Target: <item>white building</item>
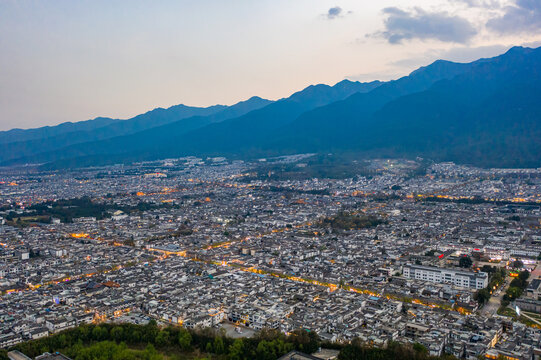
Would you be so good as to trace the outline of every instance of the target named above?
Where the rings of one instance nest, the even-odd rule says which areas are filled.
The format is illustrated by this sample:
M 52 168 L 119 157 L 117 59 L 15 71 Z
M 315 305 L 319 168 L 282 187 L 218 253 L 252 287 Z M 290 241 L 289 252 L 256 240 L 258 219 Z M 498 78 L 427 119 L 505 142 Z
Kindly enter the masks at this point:
M 66 255 L 62 249 L 49 248 L 49 252 L 52 256 L 61 257 L 64 255 Z
M 436 283 L 442 283 L 451 284 L 459 287 L 475 289 L 481 289 L 488 286 L 488 274 L 484 272 L 475 272 L 463 270 L 450 269 L 409 264 L 404 266 L 403 273 L 406 278 L 419 280 Z
M 77 322 L 73 319 L 61 318 L 57 318 L 59 319 L 55 319 L 47 320 L 45 324 L 45 325 L 50 333 L 57 333 L 63 330 L 75 327 Z

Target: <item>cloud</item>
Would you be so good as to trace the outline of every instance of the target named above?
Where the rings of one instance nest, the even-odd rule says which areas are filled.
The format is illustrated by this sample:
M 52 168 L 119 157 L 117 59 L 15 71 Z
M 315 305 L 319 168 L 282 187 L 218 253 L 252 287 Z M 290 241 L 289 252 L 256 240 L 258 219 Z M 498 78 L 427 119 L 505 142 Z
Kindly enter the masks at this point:
M 505 7 L 503 15 L 489 20 L 486 25 L 489 29 L 502 34 L 514 34 L 530 32 L 541 32 L 541 0 L 517 0 L 514 5 Z
M 541 47 L 541 40 L 537 40 L 539 41 L 534 41 L 528 42 L 521 44 L 521 46 L 526 47 L 534 48 Z
M 390 44 L 401 44 L 404 40 L 421 39 L 419 40 L 433 39 L 445 42 L 466 43 L 477 34 L 477 31 L 470 22 L 463 18 L 458 16 L 452 16 L 445 12 L 427 12 L 417 7 L 411 11 L 407 11 L 394 7 L 389 7 L 382 10 L 387 17 L 384 21 L 385 30 L 376 33 L 368 36 L 379 36 L 385 38 Z
M 326 15 L 329 20 L 332 20 L 337 18 L 340 17 L 343 11 L 341 7 L 337 6 L 333 7 L 331 7 L 328 11 Z
M 499 0 L 451 0 L 456 3 L 461 3 L 467 5 L 468 7 L 485 8 L 492 9 L 496 9 L 501 7 L 501 4 Z

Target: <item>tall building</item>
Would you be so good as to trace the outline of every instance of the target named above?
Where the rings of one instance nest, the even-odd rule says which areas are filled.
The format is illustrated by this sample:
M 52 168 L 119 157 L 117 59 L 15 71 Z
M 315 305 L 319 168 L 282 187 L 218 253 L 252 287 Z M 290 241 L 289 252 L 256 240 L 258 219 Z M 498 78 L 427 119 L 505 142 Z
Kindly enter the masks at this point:
M 475 289 L 481 289 L 488 286 L 488 274 L 484 272 L 475 272 L 464 270 L 451 269 L 417 265 L 407 264 L 403 270 L 403 275 L 407 278 L 425 281 L 429 282 L 451 284 L 460 287 Z

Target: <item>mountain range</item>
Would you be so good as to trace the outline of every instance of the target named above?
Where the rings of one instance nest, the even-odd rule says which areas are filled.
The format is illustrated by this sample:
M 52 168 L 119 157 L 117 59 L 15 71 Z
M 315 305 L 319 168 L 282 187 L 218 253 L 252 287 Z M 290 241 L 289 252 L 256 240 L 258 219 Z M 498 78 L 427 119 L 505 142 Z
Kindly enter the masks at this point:
M 286 98 L 274 101 L 254 97 L 231 106 L 218 105 L 205 108 L 198 108 L 179 105 L 166 109 L 156 109 L 127 120 L 103 118 L 36 129 L 0 132 L 0 166 L 35 164 L 54 168 L 87 166 L 194 155 L 201 156 L 223 155 L 241 158 L 253 158 L 305 152 L 352 152 L 371 157 L 424 157 L 439 161 L 451 161 L 485 167 L 541 167 L 541 48 L 514 47 L 502 55 L 469 63 L 461 63 L 439 60 L 395 81 L 362 83 L 345 80 L 331 86 L 321 84 L 310 86 Z

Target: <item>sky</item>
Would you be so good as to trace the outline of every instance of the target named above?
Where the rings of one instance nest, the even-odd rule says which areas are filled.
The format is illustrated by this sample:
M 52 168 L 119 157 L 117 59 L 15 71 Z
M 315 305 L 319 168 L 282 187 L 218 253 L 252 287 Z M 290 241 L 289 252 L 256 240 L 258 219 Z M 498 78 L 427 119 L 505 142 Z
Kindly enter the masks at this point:
M 541 45 L 541 0 L 279 0 L 46 0 L 0 0 L 0 130 L 37 127 L 104 116 L 125 119 L 158 107 L 167 107 L 181 103 L 194 106 L 209 106 L 215 104 L 232 104 L 255 95 L 270 99 L 280 99 L 313 83 L 333 84 L 344 79 L 363 81 L 395 79 L 438 59 L 464 62 L 497 55 L 516 45 L 535 47 Z

